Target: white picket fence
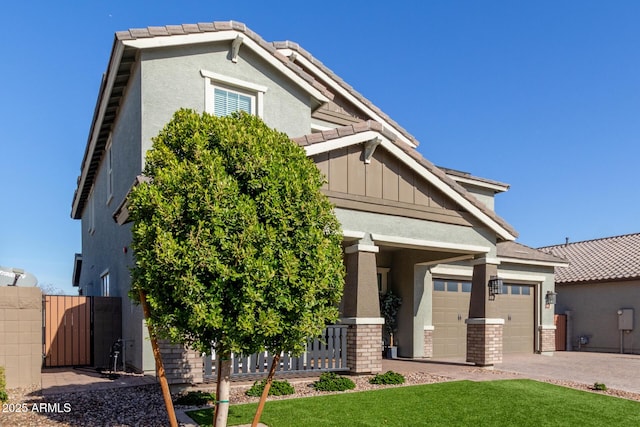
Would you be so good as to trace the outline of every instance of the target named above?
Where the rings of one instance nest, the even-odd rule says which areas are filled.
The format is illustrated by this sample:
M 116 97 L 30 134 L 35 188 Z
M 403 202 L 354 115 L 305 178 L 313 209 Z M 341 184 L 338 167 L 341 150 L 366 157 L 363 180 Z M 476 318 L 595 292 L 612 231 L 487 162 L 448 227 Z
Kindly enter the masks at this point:
M 308 342 L 307 349 L 302 355 L 295 357 L 287 353 L 281 354 L 280 360 L 276 369 L 276 373 L 306 374 L 331 371 L 347 371 L 347 348 L 346 341 L 347 325 L 333 325 L 327 327 L 322 337 L 314 339 Z M 267 374 L 274 356 L 268 352 L 263 352 L 247 356 L 232 355 L 232 378 L 262 377 Z M 211 354 L 204 356 L 204 377 L 205 381 L 215 380 L 216 374 L 216 355 L 213 348 Z

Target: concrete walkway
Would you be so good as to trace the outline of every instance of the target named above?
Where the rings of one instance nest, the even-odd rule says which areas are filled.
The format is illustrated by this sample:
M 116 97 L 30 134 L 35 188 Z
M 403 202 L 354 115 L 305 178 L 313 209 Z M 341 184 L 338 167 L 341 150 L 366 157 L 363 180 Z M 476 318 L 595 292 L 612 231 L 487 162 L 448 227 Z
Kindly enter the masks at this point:
M 111 376 L 100 373 L 93 368 L 66 368 L 43 368 L 41 376 L 42 385 L 41 386 L 43 395 L 84 391 L 108 389 L 157 383 L 155 376 L 121 373 Z

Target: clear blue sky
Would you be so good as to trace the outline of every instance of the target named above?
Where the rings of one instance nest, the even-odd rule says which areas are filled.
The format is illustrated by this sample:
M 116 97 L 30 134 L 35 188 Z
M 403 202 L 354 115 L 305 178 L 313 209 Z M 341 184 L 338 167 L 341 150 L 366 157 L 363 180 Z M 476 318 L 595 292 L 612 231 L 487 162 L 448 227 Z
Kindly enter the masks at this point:
M 419 151 L 431 162 L 511 184 L 511 191 L 497 196 L 497 211 L 520 232 L 520 243 L 535 247 L 563 242 L 566 236 L 575 241 L 640 231 L 639 165 L 640 156 L 640 1 L 541 0 L 531 1 L 460 0 L 279 2 L 257 1 L 26 1 L 4 3 L 0 30 L 2 95 L 0 99 L 0 265 L 22 268 L 36 275 L 40 281 L 75 295 L 71 282 L 74 252 L 81 252 L 79 221 L 70 220 L 71 203 L 101 79 L 106 67 L 116 31 L 149 26 L 231 20 L 242 21 L 268 41 L 291 40 L 301 45 L 420 140 Z

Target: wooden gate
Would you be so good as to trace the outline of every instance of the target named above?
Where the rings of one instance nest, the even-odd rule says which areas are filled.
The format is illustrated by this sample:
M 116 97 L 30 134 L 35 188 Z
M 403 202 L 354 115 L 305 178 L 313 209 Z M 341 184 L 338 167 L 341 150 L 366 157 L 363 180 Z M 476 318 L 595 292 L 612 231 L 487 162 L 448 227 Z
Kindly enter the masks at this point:
M 566 337 L 567 319 L 567 315 L 554 315 L 554 321 L 556 328 L 555 341 L 556 347 L 556 351 L 566 351 Z
M 78 296 L 63 296 L 45 295 L 43 306 L 45 367 L 90 365 L 92 363 L 91 356 L 91 302 L 90 297 Z

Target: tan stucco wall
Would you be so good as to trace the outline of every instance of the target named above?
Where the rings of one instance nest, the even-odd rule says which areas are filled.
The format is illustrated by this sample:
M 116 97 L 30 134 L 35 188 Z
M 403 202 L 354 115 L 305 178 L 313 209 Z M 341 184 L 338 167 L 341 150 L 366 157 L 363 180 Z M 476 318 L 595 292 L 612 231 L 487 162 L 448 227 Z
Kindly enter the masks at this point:
M 589 344 L 582 346 L 581 350 L 586 351 L 620 352 L 620 332 L 618 328 L 618 309 L 627 308 L 634 308 L 634 328 L 632 332 L 624 334 L 624 353 L 640 353 L 640 323 L 637 318 L 640 314 L 640 281 L 613 282 L 596 284 L 566 285 L 556 285 L 557 297 L 556 312 L 563 315 L 567 310 L 571 310 L 572 332 L 571 340 L 574 351 L 578 349 L 578 336 L 589 336 Z
M 7 389 L 36 386 L 41 387 L 42 345 L 42 294 L 40 288 L 34 287 L 29 288 L 23 287 L 16 287 L 0 286 L 0 365 L 5 367 Z

